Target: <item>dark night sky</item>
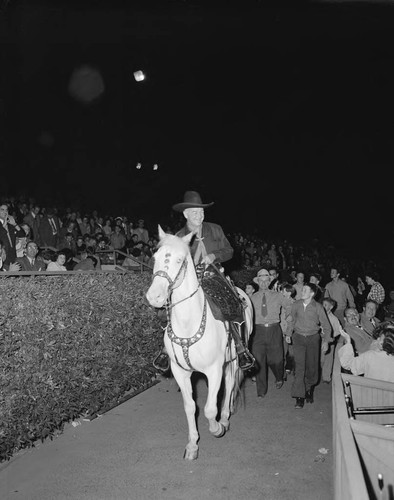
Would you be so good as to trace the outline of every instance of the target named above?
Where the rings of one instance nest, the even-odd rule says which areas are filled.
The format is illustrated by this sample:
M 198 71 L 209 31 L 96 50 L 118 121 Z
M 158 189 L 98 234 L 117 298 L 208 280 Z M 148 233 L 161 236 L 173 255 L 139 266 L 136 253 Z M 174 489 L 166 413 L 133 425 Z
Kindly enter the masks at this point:
M 143 216 L 156 224 L 187 189 L 199 189 L 205 200 L 217 202 L 206 220 L 215 219 L 229 229 L 258 224 L 269 234 L 281 236 L 313 235 L 366 242 L 365 222 L 381 231 L 390 221 L 391 188 L 388 181 L 394 157 L 393 82 L 393 7 L 389 3 L 345 2 L 293 2 L 291 7 L 282 2 L 234 1 L 87 2 L 27 1 L 11 0 L 3 13 L 1 95 L 3 103 L 3 187 L 13 192 L 22 187 L 40 198 L 51 195 L 59 204 L 74 198 L 88 207 L 97 206 L 124 211 L 134 217 Z M 82 63 L 98 69 L 106 87 L 101 97 L 85 105 L 68 94 L 70 74 Z M 144 69 L 148 80 L 138 83 L 133 79 L 133 70 Z M 152 165 L 157 162 L 160 170 L 153 172 Z M 139 160 L 143 169 L 134 169 Z

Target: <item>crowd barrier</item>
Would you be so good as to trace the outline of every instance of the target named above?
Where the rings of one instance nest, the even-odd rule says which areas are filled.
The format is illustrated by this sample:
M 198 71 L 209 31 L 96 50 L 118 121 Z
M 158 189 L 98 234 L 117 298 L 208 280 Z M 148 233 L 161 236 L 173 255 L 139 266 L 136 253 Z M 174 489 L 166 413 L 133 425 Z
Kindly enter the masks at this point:
M 334 362 L 333 385 L 333 433 L 334 465 L 334 494 L 336 500 L 394 500 L 394 384 L 387 382 L 341 373 L 341 368 L 337 354 Z

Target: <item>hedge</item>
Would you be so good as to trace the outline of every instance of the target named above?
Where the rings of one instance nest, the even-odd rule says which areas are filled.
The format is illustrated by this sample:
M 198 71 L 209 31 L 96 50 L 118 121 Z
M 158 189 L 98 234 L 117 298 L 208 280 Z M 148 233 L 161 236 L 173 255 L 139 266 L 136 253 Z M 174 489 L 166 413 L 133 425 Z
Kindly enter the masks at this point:
M 65 423 L 78 417 L 96 415 L 103 408 L 115 404 L 129 391 L 138 391 L 155 377 L 156 372 L 152 365 L 152 359 L 162 344 L 162 333 L 155 310 L 146 303 L 145 294 L 151 279 L 151 273 L 132 274 L 106 273 L 79 273 L 53 276 L 9 277 L 0 280 L 0 462 L 9 459 L 17 450 L 34 445 L 35 440 L 53 437 L 54 433 L 62 430 Z

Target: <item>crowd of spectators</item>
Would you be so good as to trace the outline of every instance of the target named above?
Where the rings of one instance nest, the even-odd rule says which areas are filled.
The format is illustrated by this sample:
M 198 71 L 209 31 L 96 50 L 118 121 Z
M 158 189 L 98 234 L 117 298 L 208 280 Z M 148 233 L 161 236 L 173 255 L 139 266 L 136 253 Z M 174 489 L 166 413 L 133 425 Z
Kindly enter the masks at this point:
M 321 361 L 324 381 L 330 382 L 335 345 L 342 342 L 338 324 L 347 335 L 346 342 L 351 344 L 357 356 L 370 349 L 374 328 L 383 321 L 394 319 L 394 290 L 392 276 L 377 262 L 340 254 L 334 245 L 322 244 L 317 240 L 295 244 L 285 239 L 277 240 L 265 237 L 256 230 L 251 234 L 236 232 L 226 234 L 234 250 L 234 256 L 225 268 L 228 275 L 234 270 L 247 272 L 251 278 L 244 288 L 250 296 L 258 290 L 253 279 L 262 268 L 270 275 L 270 289 L 282 293 L 289 306 L 283 309 L 281 324 L 284 339 L 292 303 L 301 297 L 304 285 L 310 283 L 315 291 L 315 299 L 324 306 L 332 327 L 331 345 L 327 353 L 322 354 Z M 126 269 L 140 269 L 141 262 L 152 266 L 152 258 L 158 242 L 157 232 L 148 230 L 143 219 L 134 220 L 126 215 L 103 214 L 94 209 L 88 213 L 69 208 L 61 209 L 40 204 L 36 200 L 3 196 L 0 201 L 0 271 L 7 272 L 34 271 L 52 271 L 59 272 L 100 270 L 103 263 L 110 263 L 114 250 L 120 252 L 120 262 Z M 285 360 L 287 373 L 293 371 L 292 347 L 284 343 Z M 164 227 L 166 232 L 176 233 L 182 225 L 181 219 L 178 227 L 176 220 L 173 225 Z
M 258 237 L 246 237 L 238 233 L 229 236 L 238 256 L 238 267 L 242 268 L 250 277 L 250 281 L 245 285 L 245 290 L 251 298 L 256 294 L 255 283 L 261 273 L 269 278 L 269 289 L 282 294 L 288 302 L 288 307 L 282 307 L 280 324 L 284 340 L 284 347 L 277 350 L 284 352 L 285 379 L 288 373 L 294 373 L 295 363 L 292 344 L 286 345 L 285 341 L 291 318 L 292 304 L 303 297 L 303 291 L 307 285 L 313 290 L 314 299 L 324 307 L 331 326 L 327 349 L 320 351 L 320 365 L 321 381 L 330 383 L 332 375 L 334 352 L 338 348 L 343 369 L 355 374 L 372 373 L 374 378 L 393 381 L 392 374 L 388 375 L 394 366 L 394 293 L 390 274 L 385 275 L 380 264 L 370 260 L 363 260 L 341 256 L 334 247 L 324 246 L 319 247 L 318 243 L 299 245 L 293 245 L 286 242 L 268 242 Z M 381 345 L 389 356 L 388 360 L 379 367 Z M 279 386 L 282 380 L 270 364 Z M 296 398 L 302 401 L 297 408 L 303 405 L 303 398 Z M 360 355 L 364 364 L 358 361 Z
M 62 250 L 66 258 L 64 265 L 67 270 L 72 270 L 79 264 L 77 268 L 99 269 L 100 263 L 107 259 L 105 251 L 118 250 L 131 258 L 122 257 L 125 267 L 139 267 L 137 261 L 149 264 L 158 241 L 157 227 L 148 229 L 143 218 L 134 220 L 129 216 L 123 214 L 116 216 L 93 209 L 89 212 L 83 212 L 70 208 L 49 207 L 37 202 L 34 198 L 27 199 L 21 196 L 2 196 L 0 200 L 0 241 L 3 255 L 1 269 L 6 270 L 15 270 L 18 264 L 23 268 L 22 258 L 26 256 L 27 244 L 30 240 L 36 243 L 38 250 L 36 257 L 47 265 L 58 260 L 58 252 Z M 376 262 L 339 254 L 338 249 L 333 245 L 320 244 L 317 240 L 296 244 L 285 239 L 276 240 L 263 236 L 257 229 L 251 234 L 237 232 L 226 234 L 234 249 L 234 256 L 225 270 L 242 269 L 256 272 L 263 267 L 277 274 L 276 280 L 294 284 L 297 290 L 301 287 L 304 280 L 314 282 L 320 290 L 330 281 L 330 270 L 334 266 L 341 271 L 341 278 L 347 282 L 354 293 L 357 307 L 360 311 L 374 281 L 380 282 L 387 291 L 391 291 L 392 284 L 389 270 L 385 270 Z M 165 231 L 175 233 L 184 222 L 173 220 L 173 227 L 165 226 Z M 80 264 L 87 258 L 87 263 Z M 366 278 L 367 272 L 369 277 L 367 283 Z
M 116 262 L 127 269 L 140 269 L 141 263 L 149 265 L 157 242 L 155 237 L 150 236 L 143 219 L 131 220 L 125 215 L 117 216 L 101 214 L 96 210 L 86 214 L 70 208 L 61 209 L 45 206 L 32 199 L 28 200 L 14 197 L 2 197 L 0 207 L 0 270 L 5 272 L 34 271 L 83 271 L 100 270 L 102 265 L 114 263 L 114 249 L 116 252 Z

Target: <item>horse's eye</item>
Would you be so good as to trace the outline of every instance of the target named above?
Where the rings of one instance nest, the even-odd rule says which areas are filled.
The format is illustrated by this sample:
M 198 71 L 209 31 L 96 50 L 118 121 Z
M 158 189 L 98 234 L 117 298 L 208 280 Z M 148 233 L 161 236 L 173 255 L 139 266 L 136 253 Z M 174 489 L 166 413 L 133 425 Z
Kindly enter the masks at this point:
M 177 261 L 178 265 L 179 264 L 182 262 L 182 258 L 178 258 Z

